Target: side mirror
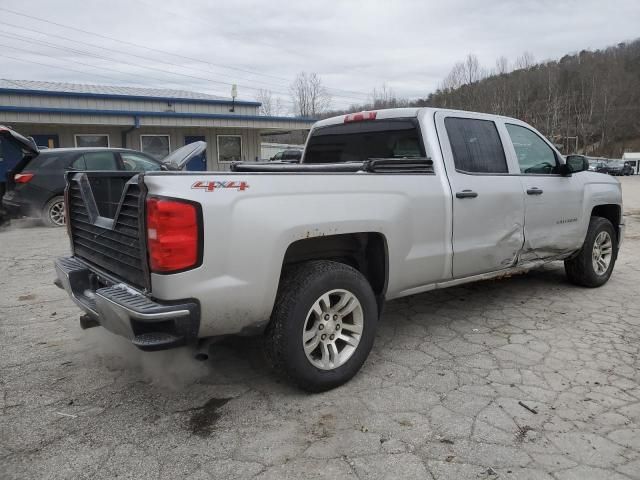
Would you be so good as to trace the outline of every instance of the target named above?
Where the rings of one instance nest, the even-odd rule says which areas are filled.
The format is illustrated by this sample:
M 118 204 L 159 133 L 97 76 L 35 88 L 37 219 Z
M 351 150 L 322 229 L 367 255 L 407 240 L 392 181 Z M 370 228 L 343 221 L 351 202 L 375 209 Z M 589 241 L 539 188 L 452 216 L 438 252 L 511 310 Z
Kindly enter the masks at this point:
M 589 170 L 589 163 L 586 157 L 579 155 L 570 155 L 566 157 L 566 165 L 569 173 L 576 173 Z

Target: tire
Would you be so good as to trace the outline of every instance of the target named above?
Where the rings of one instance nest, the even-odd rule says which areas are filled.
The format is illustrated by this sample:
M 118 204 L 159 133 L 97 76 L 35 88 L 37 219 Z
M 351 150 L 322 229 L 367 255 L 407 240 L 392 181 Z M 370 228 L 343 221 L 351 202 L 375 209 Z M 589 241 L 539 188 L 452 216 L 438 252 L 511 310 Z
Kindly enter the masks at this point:
M 593 288 L 598 287 L 606 283 L 609 279 L 612 273 L 617 257 L 617 239 L 614 227 L 610 221 L 601 217 L 591 217 L 589 226 L 583 246 L 576 256 L 564 262 L 566 275 L 571 282 L 577 285 Z M 600 266 L 594 265 L 597 263 L 594 257 L 598 252 L 593 251 L 596 247 L 602 253 L 602 258 L 604 263 L 600 263 Z M 604 239 L 605 241 L 600 247 L 595 246 L 596 242 L 600 242 Z M 607 257 L 605 259 L 605 252 L 609 252 Z M 610 240 L 607 247 L 606 239 Z
M 46 226 L 53 227 L 61 227 L 65 226 L 64 197 L 62 196 L 56 196 L 49 200 L 45 205 L 42 212 L 42 220 Z
M 366 278 L 357 270 L 345 264 L 329 261 L 312 261 L 295 266 L 283 274 L 271 320 L 265 335 L 265 348 L 267 357 L 275 371 L 282 374 L 302 389 L 312 392 L 319 392 L 329 390 L 345 383 L 357 373 L 365 361 L 373 345 L 378 317 L 378 310 L 375 295 Z M 349 311 L 342 316 L 337 313 Z M 349 343 L 342 339 L 348 337 Z

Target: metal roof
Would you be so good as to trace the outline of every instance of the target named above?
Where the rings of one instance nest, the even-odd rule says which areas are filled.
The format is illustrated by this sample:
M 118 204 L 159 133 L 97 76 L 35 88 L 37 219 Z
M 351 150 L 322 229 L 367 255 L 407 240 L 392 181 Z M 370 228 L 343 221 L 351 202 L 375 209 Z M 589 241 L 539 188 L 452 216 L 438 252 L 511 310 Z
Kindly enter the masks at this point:
M 203 93 L 180 90 L 148 88 L 67 83 L 27 80 L 18 80 L 0 79 L 0 93 L 32 94 L 39 95 L 83 97 L 94 97 L 148 100 L 165 100 L 200 103 L 232 103 L 232 99 Z M 239 105 L 248 105 L 259 106 L 260 102 L 240 100 L 236 99 L 235 103 Z

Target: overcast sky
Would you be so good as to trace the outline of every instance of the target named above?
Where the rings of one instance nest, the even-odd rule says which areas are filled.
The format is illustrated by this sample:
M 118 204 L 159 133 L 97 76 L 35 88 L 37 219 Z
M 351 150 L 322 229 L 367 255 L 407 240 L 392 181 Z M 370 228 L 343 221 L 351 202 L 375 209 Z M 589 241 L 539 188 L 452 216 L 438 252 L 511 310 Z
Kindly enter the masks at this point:
M 145 0 L 72 1 L 68 0 L 0 0 L 0 78 L 174 88 L 230 96 L 230 83 L 237 83 L 239 98 L 254 99 L 258 88 L 269 89 L 289 103 L 288 86 L 299 71 L 317 72 L 333 95 L 333 109 L 364 102 L 373 88 L 386 82 L 399 96 L 417 98 L 433 91 L 455 62 L 474 52 L 484 67 L 491 68 L 502 54 L 512 62 L 526 50 L 538 60 L 553 59 L 584 49 L 598 49 L 640 36 L 640 0 L 579 1 L 549 0 L 476 0 L 298 1 L 192 0 L 176 2 Z

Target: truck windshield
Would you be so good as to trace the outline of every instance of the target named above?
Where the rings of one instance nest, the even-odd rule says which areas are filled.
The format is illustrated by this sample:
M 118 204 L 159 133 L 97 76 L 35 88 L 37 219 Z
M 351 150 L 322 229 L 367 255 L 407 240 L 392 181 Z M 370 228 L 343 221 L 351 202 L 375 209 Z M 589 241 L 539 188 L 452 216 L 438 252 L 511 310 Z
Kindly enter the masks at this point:
M 328 163 L 361 162 L 371 158 L 424 158 L 425 154 L 417 119 L 404 119 L 387 119 L 348 123 L 317 128 L 312 133 L 307 143 L 304 159 L 302 163 Z

